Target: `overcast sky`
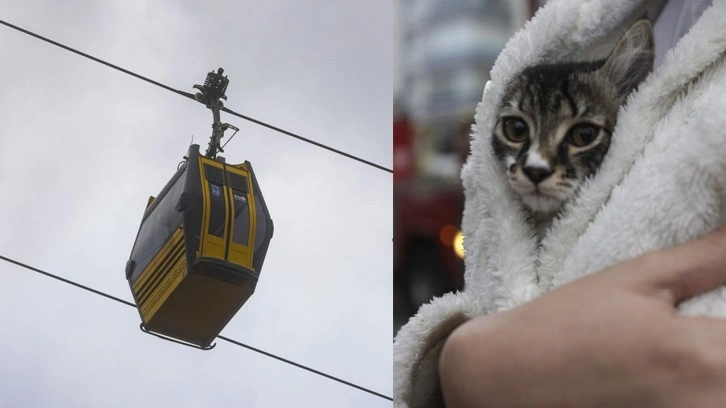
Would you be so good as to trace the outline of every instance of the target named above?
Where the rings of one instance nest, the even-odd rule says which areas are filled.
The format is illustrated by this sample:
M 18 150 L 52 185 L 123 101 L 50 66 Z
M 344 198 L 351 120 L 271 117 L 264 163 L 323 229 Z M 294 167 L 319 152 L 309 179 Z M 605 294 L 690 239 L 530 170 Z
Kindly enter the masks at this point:
M 149 195 L 156 195 L 176 169 L 192 138 L 205 149 L 211 129 L 211 112 L 201 105 L 0 25 L 0 253 L 128 300 L 133 299 L 123 272 Z M 392 8 L 389 2 L 309 0 L 301 1 L 77 1 L 0 0 L 0 18 L 187 92 L 211 70 L 221 66 L 230 79 L 226 107 L 391 168 Z M 229 162 L 251 161 L 275 224 L 275 234 L 255 293 L 223 331 L 224 335 L 390 396 L 392 380 L 391 363 L 392 175 L 223 113 L 222 119 L 241 128 L 224 153 Z M 390 407 L 392 403 L 220 340 L 213 351 L 204 352 L 166 342 L 139 331 L 139 315 L 134 309 L 6 263 L 0 264 L 0 407 Z

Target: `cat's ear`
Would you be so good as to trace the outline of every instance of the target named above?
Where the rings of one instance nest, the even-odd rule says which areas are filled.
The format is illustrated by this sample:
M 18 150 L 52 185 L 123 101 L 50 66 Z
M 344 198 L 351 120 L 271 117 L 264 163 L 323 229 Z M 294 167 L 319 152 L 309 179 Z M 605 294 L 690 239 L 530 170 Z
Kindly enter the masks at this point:
M 640 20 L 629 28 L 622 36 L 600 70 L 616 87 L 620 98 L 624 98 L 646 78 L 653 68 L 654 60 L 654 42 L 651 24 L 646 20 Z

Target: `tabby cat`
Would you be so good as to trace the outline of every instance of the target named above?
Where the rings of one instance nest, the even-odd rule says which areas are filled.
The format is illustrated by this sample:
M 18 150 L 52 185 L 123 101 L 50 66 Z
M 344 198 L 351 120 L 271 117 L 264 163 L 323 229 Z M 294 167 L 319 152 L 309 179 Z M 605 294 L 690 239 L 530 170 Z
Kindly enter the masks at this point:
M 492 139 L 493 151 L 505 167 L 509 183 L 518 197 L 537 222 L 551 221 L 566 201 L 575 195 L 581 183 L 596 172 L 608 150 L 618 111 L 628 95 L 644 80 L 653 68 L 654 46 L 651 24 L 646 20 L 639 20 L 624 33 L 608 57 L 600 61 L 550 64 L 529 67 L 517 75 L 506 87 Z

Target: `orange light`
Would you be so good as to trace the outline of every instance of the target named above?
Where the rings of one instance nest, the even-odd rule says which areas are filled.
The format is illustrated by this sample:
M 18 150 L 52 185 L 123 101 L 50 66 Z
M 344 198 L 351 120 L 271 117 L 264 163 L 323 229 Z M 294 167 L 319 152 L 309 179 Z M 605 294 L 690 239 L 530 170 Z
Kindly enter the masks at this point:
M 445 225 L 440 231 L 439 237 L 442 243 L 446 246 L 450 247 L 454 245 L 454 241 L 455 237 L 458 232 L 458 229 L 450 225 Z

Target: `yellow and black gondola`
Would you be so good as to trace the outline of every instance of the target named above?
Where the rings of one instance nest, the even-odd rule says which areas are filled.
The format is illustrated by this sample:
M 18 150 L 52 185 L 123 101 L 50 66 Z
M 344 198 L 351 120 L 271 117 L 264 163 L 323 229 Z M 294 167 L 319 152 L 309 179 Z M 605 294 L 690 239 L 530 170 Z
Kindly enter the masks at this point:
M 192 145 L 186 160 L 155 200 L 152 196 L 145 212 L 126 270 L 127 277 L 144 325 L 147 330 L 181 340 L 203 348 L 208 346 L 254 291 L 273 231 L 273 224 L 250 163 L 232 165 L 199 155 L 199 145 Z
M 199 146 L 194 144 L 174 175 L 156 198 L 150 197 L 126 269 L 126 276 L 141 318 L 143 330 L 202 348 L 209 348 L 213 340 L 254 292 L 274 229 L 272 221 L 250 162 L 234 165 L 227 164 L 224 159 L 200 155 Z

